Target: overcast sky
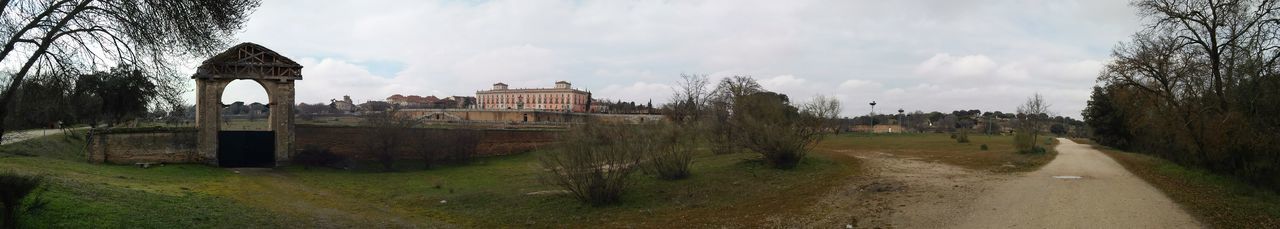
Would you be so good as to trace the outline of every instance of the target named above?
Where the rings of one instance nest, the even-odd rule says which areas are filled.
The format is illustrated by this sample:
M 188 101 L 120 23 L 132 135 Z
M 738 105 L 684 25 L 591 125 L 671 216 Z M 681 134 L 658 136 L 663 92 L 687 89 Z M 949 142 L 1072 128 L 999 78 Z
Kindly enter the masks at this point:
M 567 80 L 575 87 L 592 91 L 596 98 L 665 102 L 681 73 L 708 74 L 714 79 L 735 75 L 752 75 L 768 90 L 785 93 L 795 101 L 804 101 L 818 94 L 834 95 L 844 103 L 844 117 L 870 113 L 869 101 L 878 101 L 878 112 L 974 109 L 1011 112 L 1032 93 L 1042 93 L 1057 114 L 1079 118 L 1100 67 L 1109 59 L 1110 49 L 1141 27 L 1133 9 L 1124 0 L 968 1 L 551 1 L 307 1 L 267 0 L 254 13 L 238 40 L 261 44 L 304 64 L 303 80 L 297 83 L 298 102 L 317 103 L 347 95 L 358 101 L 381 100 L 392 94 L 470 95 L 501 81 L 519 88 L 550 87 L 554 81 Z M 265 101 L 265 91 L 249 81 L 238 81 L 227 91 L 224 101 Z

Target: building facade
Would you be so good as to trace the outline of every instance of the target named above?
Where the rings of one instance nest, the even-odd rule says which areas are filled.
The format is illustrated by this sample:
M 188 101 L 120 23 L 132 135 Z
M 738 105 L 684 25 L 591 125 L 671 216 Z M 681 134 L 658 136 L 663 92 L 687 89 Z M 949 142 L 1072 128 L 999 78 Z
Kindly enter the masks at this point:
M 500 82 L 493 85 L 492 90 L 476 91 L 477 106 L 481 109 L 530 110 L 572 112 L 588 112 L 587 102 L 590 98 L 590 92 L 574 89 L 568 81 L 558 81 L 553 88 L 544 88 L 510 89 L 508 85 Z

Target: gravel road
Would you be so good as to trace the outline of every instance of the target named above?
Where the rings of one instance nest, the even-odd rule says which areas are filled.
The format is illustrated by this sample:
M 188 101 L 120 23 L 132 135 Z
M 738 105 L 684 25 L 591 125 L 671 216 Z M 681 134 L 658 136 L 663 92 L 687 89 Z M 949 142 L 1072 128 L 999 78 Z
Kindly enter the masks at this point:
M 957 228 L 1199 228 L 1203 226 L 1161 192 L 1125 169 L 1111 158 L 1087 145 L 1060 138 L 1057 158 L 1037 171 L 1024 174 L 1004 182 L 997 183 L 977 198 L 967 216 L 954 223 Z
M 64 129 L 35 129 L 33 130 L 29 130 L 17 131 L 5 133 L 3 137 L 4 139 L 0 141 L 0 145 L 5 145 L 44 136 L 55 134 L 63 133 Z M 84 126 L 79 128 L 73 128 L 72 130 L 84 129 Z

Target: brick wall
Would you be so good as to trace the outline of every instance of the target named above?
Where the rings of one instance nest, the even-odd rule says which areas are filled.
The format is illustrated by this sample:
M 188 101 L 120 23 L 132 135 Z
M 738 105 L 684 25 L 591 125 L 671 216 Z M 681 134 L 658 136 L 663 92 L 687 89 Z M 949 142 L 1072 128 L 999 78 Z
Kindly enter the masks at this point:
M 192 127 L 182 129 L 144 129 L 91 131 L 89 138 L 88 154 L 90 162 L 97 163 L 130 164 L 140 162 L 157 163 L 204 163 L 212 161 L 208 158 L 203 158 L 197 153 L 196 142 L 197 133 Z M 372 129 L 364 127 L 334 126 L 308 126 L 300 125 L 295 127 L 295 145 L 298 151 L 310 146 L 326 148 L 335 153 L 359 160 L 371 160 L 373 155 L 366 152 L 369 144 Z M 490 156 L 515 154 L 534 150 L 554 142 L 557 131 L 537 130 L 473 130 L 479 132 L 481 138 L 477 151 L 478 156 Z M 399 150 L 402 158 L 409 159 L 417 156 L 413 148 L 409 147 L 418 141 L 429 141 L 433 139 L 410 139 Z M 411 129 L 409 136 L 421 136 L 425 132 L 447 132 L 459 130 L 441 129 Z
M 154 130 L 122 132 L 92 131 L 89 136 L 88 151 L 90 162 L 99 163 L 128 164 L 140 162 L 187 163 L 198 163 L 206 160 L 199 157 L 196 151 L 196 132 L 192 129 L 158 129 Z
M 373 160 L 373 153 L 366 152 L 372 140 L 372 128 L 363 127 L 323 126 L 304 126 L 300 125 L 295 127 L 295 146 L 300 150 L 310 147 L 326 148 L 336 154 L 347 156 L 353 159 L 362 160 Z M 491 156 L 521 153 L 544 147 L 554 142 L 558 131 L 536 130 L 472 130 L 480 133 L 480 141 L 477 151 L 478 156 Z M 418 156 L 411 146 L 420 141 L 430 141 L 434 139 L 407 139 L 404 147 L 398 147 L 400 158 L 414 158 Z M 407 136 L 424 136 L 426 132 L 447 132 L 460 130 L 442 129 L 411 129 Z

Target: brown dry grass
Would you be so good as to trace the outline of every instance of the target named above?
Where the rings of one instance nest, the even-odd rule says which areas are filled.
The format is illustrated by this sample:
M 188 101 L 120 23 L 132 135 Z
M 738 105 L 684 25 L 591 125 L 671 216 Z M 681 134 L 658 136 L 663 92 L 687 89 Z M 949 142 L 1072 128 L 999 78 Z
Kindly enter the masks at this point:
M 1020 172 L 1033 171 L 1053 160 L 1057 153 L 1052 144 L 1044 147 L 1050 151 L 1043 154 L 1022 154 L 1016 153 L 1012 136 L 986 135 L 980 135 L 974 134 L 969 136 L 970 143 L 958 143 L 946 134 L 924 133 L 926 134 L 879 134 L 875 135 L 861 134 L 849 134 L 829 137 L 827 144 L 820 145 L 818 149 L 837 150 L 850 150 L 864 152 L 880 152 L 892 154 L 904 158 L 943 163 L 963 167 L 968 169 L 998 172 Z M 983 144 L 988 145 L 988 150 L 980 150 Z M 1039 143 L 1043 145 L 1045 136 Z

